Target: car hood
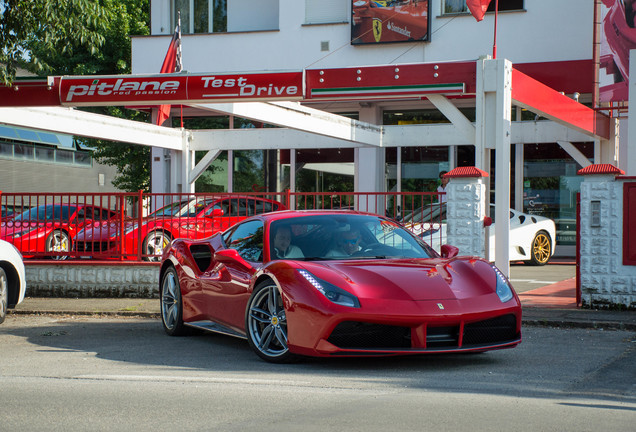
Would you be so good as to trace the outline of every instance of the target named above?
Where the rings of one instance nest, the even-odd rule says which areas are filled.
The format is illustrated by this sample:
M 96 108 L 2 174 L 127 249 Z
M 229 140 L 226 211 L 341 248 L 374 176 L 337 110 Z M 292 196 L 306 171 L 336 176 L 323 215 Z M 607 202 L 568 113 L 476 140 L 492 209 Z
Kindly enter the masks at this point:
M 496 276 L 491 265 L 481 259 L 461 257 L 449 260 L 445 259 L 400 259 L 369 261 L 338 261 L 304 262 L 306 268 L 316 276 L 351 292 L 360 298 L 425 301 L 454 299 L 458 300 L 493 294 L 496 289 Z

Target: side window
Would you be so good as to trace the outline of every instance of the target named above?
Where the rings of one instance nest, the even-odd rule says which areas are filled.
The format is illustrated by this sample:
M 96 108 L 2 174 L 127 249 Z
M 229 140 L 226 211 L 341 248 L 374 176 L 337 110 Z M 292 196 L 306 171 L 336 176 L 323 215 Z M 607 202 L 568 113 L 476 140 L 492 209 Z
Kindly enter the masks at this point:
M 220 209 L 224 212 L 223 216 L 229 216 L 230 205 L 229 204 L 229 200 L 225 200 L 214 203 L 214 205 L 210 206 L 205 212 L 205 216 L 212 216 L 213 211 L 216 209 Z
M 87 208 L 82 208 L 78 210 L 74 219 L 72 222 L 72 223 L 77 224 L 83 223 L 87 217 L 87 216 L 86 212 Z
M 272 203 L 264 201 L 257 200 L 256 203 L 256 209 L 255 207 L 256 214 L 260 214 L 273 211 L 272 210 Z
M 238 225 L 235 229 L 229 233 L 228 237 L 224 239 L 228 248 L 235 249 L 241 257 L 248 261 L 254 262 L 258 262 L 262 261 L 263 255 L 263 238 L 264 226 L 262 221 L 258 220 L 254 220 Z

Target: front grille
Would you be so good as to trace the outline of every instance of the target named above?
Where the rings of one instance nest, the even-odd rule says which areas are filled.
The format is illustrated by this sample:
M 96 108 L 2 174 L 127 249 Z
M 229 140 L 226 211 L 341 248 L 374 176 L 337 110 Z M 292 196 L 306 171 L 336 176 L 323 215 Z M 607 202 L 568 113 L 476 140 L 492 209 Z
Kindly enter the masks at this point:
M 463 343 L 463 347 L 474 345 L 479 345 L 503 343 L 515 340 L 519 338 L 516 326 L 517 322 L 515 315 L 506 315 L 483 321 L 467 324 L 464 326 Z
M 434 348 L 439 348 L 458 347 L 459 326 L 451 326 L 449 327 L 427 327 L 426 344 L 427 349 Z
M 337 325 L 327 341 L 342 349 L 403 349 L 411 347 L 411 331 L 410 327 L 406 327 L 376 324 L 360 322 L 346 321 Z

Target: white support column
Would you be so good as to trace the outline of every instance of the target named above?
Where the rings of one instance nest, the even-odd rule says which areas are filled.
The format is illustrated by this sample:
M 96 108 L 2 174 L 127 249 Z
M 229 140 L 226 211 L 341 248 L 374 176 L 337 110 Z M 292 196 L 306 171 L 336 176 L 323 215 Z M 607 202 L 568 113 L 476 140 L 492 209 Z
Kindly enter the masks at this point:
M 510 137 L 511 130 L 512 76 L 512 63 L 507 60 L 493 60 L 496 64 L 496 99 L 495 103 L 496 111 L 494 127 L 495 143 L 495 221 L 495 265 L 508 277 L 510 273 L 509 252 L 510 222 L 509 218 L 511 173 L 510 164 L 510 148 L 511 144 Z
M 195 152 L 190 150 L 190 141 L 184 129 L 183 138 L 183 146 L 181 154 L 181 170 L 180 174 L 181 184 L 181 193 L 193 193 L 195 190 L 195 186 L 194 181 L 190 184 L 190 174 L 194 167 L 195 159 Z
M 356 148 L 354 153 L 355 155 L 355 169 L 354 186 L 356 192 L 385 192 L 385 181 L 384 177 L 385 169 L 385 148 Z M 359 113 L 360 121 L 375 125 L 382 123 L 382 111 L 380 107 L 372 103 L 361 108 Z M 366 207 L 359 210 L 384 214 L 384 203 L 376 202 L 371 202 L 365 199 L 360 203 Z M 364 170 L 359 168 L 364 166 Z
M 510 271 L 509 258 L 509 236 L 510 222 L 509 218 L 510 198 L 510 171 L 511 117 L 512 117 L 511 106 L 512 65 L 510 61 L 504 59 L 494 60 L 487 58 L 477 62 L 476 126 L 476 166 L 489 173 L 489 149 L 495 149 L 495 249 L 494 262 L 507 277 Z M 485 241 L 486 249 L 486 258 L 492 261 L 490 239 L 487 232 Z M 490 191 L 486 191 L 486 207 L 488 207 Z
M 475 140 L 475 167 L 489 173 L 489 158 L 487 149 L 494 148 L 494 144 L 487 135 L 486 127 L 489 119 L 489 111 L 486 105 L 488 93 L 496 90 L 487 86 L 485 66 L 486 62 L 490 62 L 490 55 L 483 59 L 479 59 L 476 65 L 477 70 L 476 83 L 476 103 Z

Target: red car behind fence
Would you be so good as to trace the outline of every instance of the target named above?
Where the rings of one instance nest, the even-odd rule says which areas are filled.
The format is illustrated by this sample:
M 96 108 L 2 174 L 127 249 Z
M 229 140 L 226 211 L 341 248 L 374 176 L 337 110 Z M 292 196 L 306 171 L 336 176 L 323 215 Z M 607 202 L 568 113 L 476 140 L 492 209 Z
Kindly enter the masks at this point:
M 13 215 L 1 219 L 0 238 L 15 245 L 26 258 L 50 258 L 62 260 L 69 258 L 85 258 L 158 261 L 164 249 L 176 238 L 202 239 L 224 230 L 250 216 L 289 208 L 296 209 L 341 209 L 360 210 L 387 216 L 399 221 L 403 216 L 438 202 L 437 193 L 330 193 L 292 193 L 287 191 L 282 193 L 206 193 L 186 194 L 102 193 L 68 194 L 4 193 L 0 195 L 0 203 L 7 208 L 18 209 Z

